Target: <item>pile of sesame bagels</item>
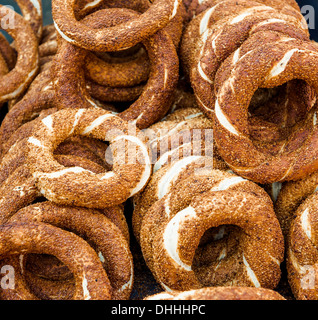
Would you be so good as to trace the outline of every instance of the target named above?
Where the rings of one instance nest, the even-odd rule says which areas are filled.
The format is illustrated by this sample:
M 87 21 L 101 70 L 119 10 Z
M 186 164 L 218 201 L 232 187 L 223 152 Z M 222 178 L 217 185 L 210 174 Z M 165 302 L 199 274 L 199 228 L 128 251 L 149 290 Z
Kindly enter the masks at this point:
M 0 269 L 7 271 L 6 285 L 0 287 L 0 300 L 132 300 L 138 291 L 135 257 L 141 257 L 143 270 L 148 272 L 158 287 L 136 296 L 145 300 L 318 300 L 318 250 L 318 214 L 315 210 L 318 186 L 318 139 L 317 106 L 318 82 L 318 44 L 311 40 L 308 27 L 296 0 L 132 0 L 52 0 L 53 25 L 44 25 L 41 0 L 17 0 L 21 13 L 0 4 L 0 27 L 11 37 L 11 41 L 0 32 L 0 104 L 3 114 L 0 130 Z

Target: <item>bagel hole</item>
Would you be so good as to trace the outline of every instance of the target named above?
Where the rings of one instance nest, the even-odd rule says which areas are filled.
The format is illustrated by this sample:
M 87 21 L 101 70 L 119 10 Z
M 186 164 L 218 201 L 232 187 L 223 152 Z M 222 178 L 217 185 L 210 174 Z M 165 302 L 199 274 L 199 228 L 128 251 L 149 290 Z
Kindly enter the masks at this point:
M 270 88 L 260 88 L 256 90 L 250 102 L 248 110 L 249 133 L 251 139 L 258 150 L 268 152 L 274 155 L 279 152 L 290 135 L 299 123 L 307 118 L 308 112 L 314 105 L 316 101 L 316 95 L 314 89 L 304 81 L 299 79 L 295 79 L 276 87 Z
M 214 286 L 222 286 L 230 284 L 237 274 L 242 271 L 242 267 L 241 263 L 242 259 L 242 253 L 240 247 L 240 236 L 242 231 L 240 227 L 232 225 L 221 225 L 221 226 L 208 229 L 200 239 L 200 243 L 195 253 L 192 265 L 192 268 L 197 278 L 203 287 Z
M 25 256 L 25 270 L 24 275 L 26 283 L 31 293 L 40 299 L 45 300 L 67 300 L 72 298 L 75 288 L 75 281 L 73 275 L 66 265 L 53 255 L 43 254 L 33 254 L 31 253 Z
M 106 142 L 97 139 L 80 136 L 72 136 L 59 144 L 54 151 L 55 160 L 65 167 L 69 167 L 80 166 L 84 169 L 89 170 L 97 174 L 106 172 L 112 170 L 112 155 L 107 152 L 109 148 L 109 144 Z M 80 161 L 82 157 L 83 161 Z
M 107 62 L 120 63 L 133 60 L 138 58 L 143 55 L 147 55 L 147 51 L 146 51 L 144 46 L 140 43 L 130 48 L 118 51 L 112 52 L 105 52 L 103 53 L 95 52 L 96 56 L 97 56 L 101 59 Z

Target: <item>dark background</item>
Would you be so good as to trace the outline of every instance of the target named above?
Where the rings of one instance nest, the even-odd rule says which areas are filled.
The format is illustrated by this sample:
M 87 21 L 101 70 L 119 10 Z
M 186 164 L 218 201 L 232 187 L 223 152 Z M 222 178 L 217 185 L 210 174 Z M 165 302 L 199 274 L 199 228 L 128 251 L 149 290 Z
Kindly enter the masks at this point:
M 296 0 L 301 8 L 306 5 L 311 5 L 315 10 L 315 28 L 311 29 L 310 30 L 312 39 L 318 42 L 318 0 Z M 42 0 L 43 7 L 44 23 L 45 24 L 50 24 L 52 23 L 51 10 L 51 0 Z M 14 6 L 17 12 L 20 12 L 19 8 L 16 4 L 14 0 L 0 0 L 0 4 Z M 304 16 L 308 13 L 304 12 Z M 283 1 L 285 0 L 280 0 Z

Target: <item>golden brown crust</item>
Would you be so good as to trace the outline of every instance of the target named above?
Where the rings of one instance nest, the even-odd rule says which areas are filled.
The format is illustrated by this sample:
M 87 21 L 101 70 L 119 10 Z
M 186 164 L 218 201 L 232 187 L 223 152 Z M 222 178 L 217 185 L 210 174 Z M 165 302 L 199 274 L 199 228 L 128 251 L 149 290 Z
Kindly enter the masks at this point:
M 39 67 L 38 47 L 38 43 L 29 23 L 20 15 L 16 13 L 11 9 L 0 5 L 0 19 L 7 19 L 8 12 L 14 19 L 14 24 L 11 24 L 6 30 L 15 40 L 18 51 L 18 58 L 15 67 L 7 74 L 1 78 L 0 89 L 0 102 L 4 102 L 22 95 L 36 75 Z
M 73 273 L 75 278 L 75 291 L 73 297 L 74 300 L 89 299 L 107 300 L 111 298 L 111 287 L 105 271 L 95 251 L 82 239 L 74 234 L 46 224 L 33 222 L 34 223 L 16 223 L 1 225 L 0 227 L 1 256 L 6 257 L 13 254 L 40 253 L 51 254 L 55 255 L 68 266 Z M 29 293 L 31 292 L 20 290 L 16 287 L 15 289 L 1 289 L 1 299 L 18 300 L 25 298 L 23 297 L 37 299 Z M 20 268 L 16 268 L 17 273 Z
M 180 292 L 181 291 L 164 292 L 147 297 L 143 300 L 285 300 L 285 298 L 278 293 L 272 290 L 263 288 L 241 287 L 211 287 L 209 288 L 204 288 L 195 290 Z
M 42 125 L 27 141 L 27 163 L 41 193 L 50 200 L 57 203 L 103 209 L 109 207 L 120 204 L 141 191 L 149 180 L 151 172 L 151 165 L 145 136 L 138 130 L 134 133 L 129 133 L 129 124 L 113 114 L 100 109 L 64 109 L 42 120 Z M 67 169 L 54 160 L 53 153 L 57 146 L 68 138 L 77 135 L 85 136 L 105 141 L 110 141 L 110 149 L 112 153 L 113 171 L 102 174 L 96 174 L 79 167 Z M 124 148 L 124 153 L 118 151 Z M 136 150 L 131 154 L 132 150 Z
M 143 220 L 140 235 L 141 246 L 146 263 L 156 278 L 163 287 L 178 290 L 188 290 L 211 285 L 260 286 L 268 288 L 275 288 L 280 278 L 280 264 L 283 260 L 284 246 L 283 236 L 270 199 L 264 190 L 251 182 L 229 173 L 213 170 L 206 174 L 198 172 L 174 185 L 171 191 L 149 209 Z M 208 229 L 218 227 L 224 225 L 233 225 L 240 228 L 230 232 L 230 237 L 220 236 L 219 232 L 211 236 L 221 240 L 221 246 L 216 242 L 211 241 L 212 248 L 217 249 L 219 254 L 215 254 L 215 260 L 210 258 L 206 266 L 194 265 L 196 251 L 199 246 L 201 238 Z M 239 238 L 239 246 L 234 247 L 234 251 L 224 252 L 224 245 Z M 254 250 L 261 247 L 266 248 L 263 253 Z M 209 259 L 209 249 L 205 253 Z M 217 268 L 218 272 L 214 272 L 212 268 Z M 249 233 L 248 239 L 243 238 Z M 259 245 L 255 244 L 260 241 Z
M 115 51 L 133 46 L 152 35 L 159 30 L 166 26 L 175 16 L 182 1 L 180 0 L 174 1 L 160 0 L 151 5 L 149 9 L 140 17 L 136 17 L 129 22 L 130 28 L 127 28 L 127 23 L 123 23 L 113 28 L 104 28 L 99 31 L 99 37 L 94 30 L 84 25 L 80 22 L 76 20 L 73 13 L 75 1 L 73 0 L 66 1 L 54 0 L 52 3 L 52 8 L 53 18 L 60 31 L 60 33 L 77 45 L 89 50 L 98 51 Z
M 105 269 L 111 284 L 112 290 L 112 299 L 128 299 L 132 290 L 133 278 L 133 265 L 132 256 L 128 244 L 120 231 L 111 221 L 98 211 L 84 208 L 64 207 L 55 205 L 50 202 L 44 202 L 29 206 L 18 211 L 8 222 L 9 224 L 14 223 L 44 223 L 48 224 L 71 231 L 84 239 L 94 248 L 100 259 Z
M 170 37 L 165 31 L 160 31 L 153 36 L 147 39 L 143 43 L 147 50 L 151 65 L 150 75 L 146 85 L 141 87 L 142 92 L 138 91 L 139 97 L 129 108 L 120 113 L 120 117 L 128 121 L 136 121 L 137 127 L 141 129 L 146 128 L 163 117 L 168 111 L 171 106 L 171 101 L 178 79 L 179 64 L 177 53 Z M 88 52 L 64 41 L 56 58 L 55 67 L 55 78 L 56 80 L 54 84 L 58 97 L 60 108 L 70 107 L 75 108 L 79 106 L 86 107 L 92 107 L 92 102 L 86 87 L 83 65 Z M 115 21 L 128 20 L 138 14 L 126 9 L 111 9 L 111 11 L 107 10 L 102 10 L 88 16 L 84 20 L 87 24 L 98 21 L 104 25 L 109 25 L 111 22 L 110 17 Z M 134 90 L 137 87 L 119 88 L 118 93 Z M 90 81 L 89 86 L 93 90 L 99 87 Z M 116 100 L 112 94 L 107 100 Z M 118 88 L 110 88 L 111 92 Z M 97 95 L 99 99 L 103 100 L 101 96 Z M 75 81 L 78 85 L 73 85 Z M 68 59 L 71 55 L 72 59 Z M 96 98 L 96 91 L 94 95 Z
M 301 79 L 308 83 L 315 90 L 314 76 L 300 68 L 306 59 L 312 60 L 317 47 L 311 42 L 290 39 L 287 43 L 283 42 L 265 44 L 238 61 L 233 70 L 231 66 L 233 55 L 227 59 L 217 73 L 216 86 L 218 109 L 214 117 L 214 126 L 215 140 L 221 155 L 233 170 L 239 174 L 260 183 L 267 183 L 290 180 L 297 180 L 314 171 L 316 167 L 315 162 L 308 153 L 315 144 L 315 120 L 315 108 L 311 108 L 302 122 L 298 122 L 285 140 L 280 141 L 274 154 L 267 150 L 263 151 L 258 149 L 253 143 L 249 134 L 247 125 L 243 128 L 247 121 L 246 112 L 253 93 L 260 87 L 275 87 L 294 79 Z M 251 90 L 239 91 L 236 84 L 238 70 L 249 72 L 249 77 L 260 80 L 261 86 L 254 82 L 252 86 L 250 80 L 248 85 Z M 227 113 L 234 109 L 239 100 L 243 109 L 236 109 L 229 118 Z M 287 64 L 276 65 L 285 57 Z M 258 56 L 257 68 L 255 64 L 254 53 Z M 240 89 L 243 85 L 244 78 L 240 77 Z M 304 138 L 299 136 L 304 132 L 309 132 Z M 226 80 L 225 75 L 231 73 L 230 79 Z M 225 114 L 229 122 L 225 123 L 223 116 Z M 285 54 L 290 54 L 288 59 Z M 235 102 L 231 99 L 235 96 Z M 238 144 L 241 148 L 235 148 Z M 298 154 L 302 154 L 301 159 Z
M 317 194 L 315 193 L 309 197 L 300 205 L 295 213 L 295 218 L 291 221 L 288 237 L 288 242 L 286 263 L 288 274 L 288 280 L 295 298 L 299 300 L 316 300 L 318 296 L 317 293 L 316 274 L 317 274 L 316 268 L 318 258 L 316 246 L 317 222 L 316 204 L 317 200 Z

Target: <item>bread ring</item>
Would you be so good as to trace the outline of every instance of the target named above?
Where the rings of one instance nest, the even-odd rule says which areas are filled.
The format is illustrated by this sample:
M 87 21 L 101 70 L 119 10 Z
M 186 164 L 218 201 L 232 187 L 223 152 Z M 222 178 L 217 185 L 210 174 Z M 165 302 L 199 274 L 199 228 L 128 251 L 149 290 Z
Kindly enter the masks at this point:
M 56 256 L 67 265 L 74 274 L 75 282 L 75 291 L 73 297 L 74 300 L 107 300 L 111 299 L 111 289 L 109 281 L 96 252 L 82 239 L 74 234 L 52 226 L 42 223 L 1 224 L 0 229 L 1 256 L 4 258 L 13 254 L 40 253 L 51 254 Z M 29 292 L 17 292 L 15 287 L 15 290 L 1 289 L 1 295 L 2 299 L 13 300 L 20 299 L 25 296 L 29 299 L 37 299 Z M 66 247 L 68 243 L 70 247 Z M 72 249 L 70 254 L 70 248 Z
M 22 95 L 28 86 L 35 77 L 39 67 L 38 48 L 37 40 L 30 26 L 21 15 L 18 14 L 8 7 L 4 11 L 4 6 L 0 5 L 0 19 L 4 18 L 9 13 L 14 19 L 14 24 L 10 24 L 6 30 L 15 40 L 16 46 L 18 49 L 18 58 L 15 67 L 7 74 L 1 78 L 0 89 L 0 103 L 5 102 L 18 96 Z
M 296 11 L 296 18 L 295 15 L 295 10 L 287 5 L 287 7 L 292 10 L 281 10 L 281 1 L 277 1 L 278 6 L 272 5 L 268 6 L 260 2 L 245 0 L 233 1 L 235 0 L 226 0 L 224 1 L 213 1 L 213 5 L 207 7 L 208 9 L 196 13 L 195 16 L 187 27 L 184 33 L 183 42 L 186 44 L 181 47 L 181 57 L 185 66 L 185 70 L 187 74 L 189 68 L 188 65 L 191 61 L 189 57 L 185 55 L 186 53 L 190 54 L 195 51 L 200 53 L 200 39 L 201 35 L 206 40 L 206 31 L 211 28 L 215 28 L 219 24 L 223 24 L 230 17 L 234 18 L 237 17 L 234 21 L 238 21 L 243 17 L 248 18 L 252 11 L 272 10 L 285 16 L 288 15 L 292 19 L 297 22 L 301 29 L 309 29 L 303 17 L 299 10 Z M 234 38 L 239 36 L 240 32 L 237 33 Z M 188 49 L 182 49 L 185 45 Z M 269 14 L 268 19 L 272 18 Z M 233 28 L 235 28 L 235 24 L 233 24 Z M 195 45 L 198 41 L 199 45 Z M 308 30 L 307 31 L 307 35 L 309 35 Z M 283 6 L 285 6 L 284 2 Z
M 39 40 L 39 42 L 42 37 L 43 27 L 43 23 L 42 2 L 39 0 L 16 0 L 17 3 L 21 10 L 23 16 L 25 20 L 29 22 L 34 33 L 38 39 Z
M 94 82 L 104 86 L 117 87 L 125 87 L 138 85 L 147 81 L 150 70 L 150 63 L 146 52 L 143 47 L 137 46 L 137 48 L 131 48 L 117 53 L 119 55 L 118 59 L 116 54 L 112 55 L 106 53 L 106 59 L 104 59 L 105 52 L 100 59 L 96 54 L 89 54 L 86 60 L 86 77 Z M 164 29 L 170 36 L 176 48 L 178 48 L 182 33 L 183 26 L 184 6 L 181 4 L 176 15 Z M 142 6 L 138 0 L 136 5 L 128 6 L 134 10 L 143 13 L 150 7 L 150 3 L 147 1 L 142 1 Z M 98 9 L 105 8 L 112 7 L 112 4 L 106 4 Z M 120 8 L 120 3 L 115 6 Z M 95 27 L 99 26 L 95 22 Z M 100 27 L 103 27 L 102 23 Z M 131 2 L 134 4 L 135 1 Z
M 218 71 L 216 85 L 217 98 L 215 107 L 214 126 L 215 140 L 221 155 L 225 161 L 235 172 L 256 182 L 263 183 L 269 183 L 290 180 L 297 180 L 316 170 L 316 165 L 310 154 L 315 140 L 315 106 L 310 109 L 303 121 L 297 124 L 286 140 L 281 142 L 281 149 L 276 148 L 276 154 L 270 156 L 268 152 L 263 153 L 258 151 L 249 137 L 248 126 L 245 126 L 247 118 L 246 112 L 254 92 L 260 87 L 275 87 L 294 79 L 302 79 L 317 92 L 316 75 L 306 68 L 305 58 L 314 63 L 315 58 L 318 54 L 317 46 L 312 42 L 290 39 L 288 42 L 282 41 L 270 43 L 251 51 L 239 60 L 233 68 L 232 63 L 234 54 L 227 59 Z M 246 87 L 245 77 L 240 77 L 239 88 L 245 87 L 244 98 L 239 94 L 243 92 L 236 90 L 237 84 L 237 74 L 243 67 L 249 72 L 249 83 Z M 258 58 L 257 68 L 253 62 L 256 54 Z M 308 134 L 301 138 L 301 133 L 307 130 Z M 251 77 L 256 80 L 252 85 L 250 81 Z M 240 101 L 240 107 L 236 108 L 238 101 Z M 235 108 L 234 114 L 228 115 Z M 235 146 L 240 145 L 239 151 Z M 248 161 L 245 153 L 248 152 Z M 231 150 L 231 155 L 226 150 Z M 235 102 L 231 99 L 235 96 Z M 298 154 L 302 154 L 301 159 Z M 303 159 L 308 159 L 304 163 Z
M 194 174 L 188 178 L 180 181 L 167 195 L 153 205 L 143 219 L 140 235 L 141 248 L 147 265 L 163 288 L 175 290 L 187 290 L 209 286 L 223 286 L 230 285 L 275 288 L 280 278 L 280 264 L 283 260 L 284 250 L 283 236 L 270 199 L 267 193 L 257 185 L 232 174 L 215 170 L 204 174 Z M 202 248 L 200 257 L 195 259 L 195 252 L 205 231 L 212 227 L 222 226 L 209 236 L 202 244 L 207 243 Z M 243 235 L 234 225 L 244 229 L 250 236 L 243 243 L 239 240 Z M 253 242 L 263 242 L 262 248 L 266 248 L 262 253 L 254 251 L 260 247 Z M 240 259 L 236 254 L 239 242 L 242 246 Z M 242 260 L 240 267 L 236 267 L 238 260 Z M 253 247 L 252 252 L 247 248 Z M 220 243 L 212 241 L 218 239 Z M 166 243 L 169 236 L 169 245 Z M 250 205 L 250 201 L 255 204 Z M 256 231 L 258 227 L 261 231 Z
M 177 291 L 168 292 L 164 292 L 149 296 L 147 296 L 144 300 L 206 300 L 272 300 L 287 300 L 277 292 L 272 290 L 263 288 L 241 287 L 210 287 L 194 290 L 181 292 Z
M 317 300 L 317 286 L 316 282 L 317 276 L 317 258 L 316 239 L 315 241 L 317 226 L 317 214 L 315 209 L 317 200 L 317 194 L 315 193 L 304 201 L 299 207 L 295 213 L 295 217 L 291 224 L 288 237 L 288 248 L 287 252 L 286 265 L 288 273 L 288 280 L 293 293 L 297 300 Z
M 208 29 L 202 33 L 203 43 L 201 50 L 196 51 L 197 57 L 193 59 L 190 74 L 191 82 L 200 108 L 204 111 L 207 116 L 212 117 L 215 103 L 215 99 L 214 84 L 215 76 L 221 64 L 230 54 L 239 49 L 242 42 L 252 35 L 263 30 L 277 31 L 289 36 L 298 38 L 304 40 L 309 40 L 308 30 L 302 28 L 302 24 L 295 18 L 278 12 L 272 8 L 265 6 L 255 6 L 242 11 L 237 15 L 230 16 L 225 22 L 222 19 L 212 30 Z M 201 21 L 207 16 L 204 14 Z M 212 42 L 213 45 L 208 45 Z
M 142 16 L 134 18 L 127 23 L 123 23 L 115 27 L 109 28 L 103 28 L 99 30 L 99 36 L 97 36 L 96 30 L 91 29 L 75 19 L 74 12 L 74 8 L 75 0 L 62 1 L 60 0 L 54 0 L 52 3 L 52 12 L 55 25 L 57 30 L 64 39 L 75 45 L 83 47 L 85 49 L 95 51 L 116 51 L 131 47 L 151 36 L 156 32 L 164 27 L 174 18 L 177 13 L 181 0 L 170 1 L 164 0 L 156 0 Z
M 286 239 L 290 231 L 290 226 L 294 218 L 296 212 L 298 208 L 306 199 L 310 197 L 317 191 L 318 183 L 318 173 L 316 172 L 311 174 L 300 180 L 287 182 L 283 183 L 278 186 L 280 188 L 275 205 L 275 211 L 278 218 L 280 222 L 283 233 Z
M 64 109 L 42 120 L 42 126 L 27 142 L 27 162 L 41 192 L 48 199 L 59 204 L 72 205 L 101 209 L 122 203 L 142 190 L 150 178 L 151 170 L 151 164 L 148 149 L 145 143 L 145 137 L 139 130 L 133 135 L 129 133 L 129 124 L 118 117 L 100 109 Z M 79 167 L 66 169 L 55 161 L 52 153 L 59 143 L 74 135 L 86 136 L 110 142 L 110 146 L 113 153 L 113 171 L 96 175 L 89 171 Z M 125 159 L 129 154 L 130 160 Z M 118 152 L 124 148 L 125 152 Z M 63 128 L 60 127 L 63 122 Z
M 132 219 L 132 224 L 135 237 L 139 243 L 140 241 L 140 232 L 144 217 L 146 216 L 148 211 L 155 202 L 161 199 L 179 182 L 183 179 L 185 179 L 201 168 L 222 169 L 222 163 L 211 157 L 199 156 L 186 156 L 164 166 L 154 173 L 151 178 L 144 191 L 138 195 L 134 197 L 134 209 Z
M 124 120 L 136 121 L 137 127 L 141 129 L 146 128 L 164 116 L 169 110 L 172 96 L 178 80 L 178 59 L 175 48 L 167 34 L 162 31 L 160 31 L 152 37 L 144 41 L 150 60 L 152 64 L 150 77 L 139 99 L 132 104 L 128 109 L 119 114 Z M 87 51 L 64 42 L 59 52 L 55 66 L 55 87 L 61 108 L 66 107 L 91 106 L 91 101 L 86 90 L 83 65 Z M 109 23 L 109 14 L 114 19 L 122 18 L 126 20 L 138 14 L 131 11 L 116 9 L 100 10 L 91 15 L 86 17 L 84 21 L 90 22 L 90 20 L 102 22 L 106 25 Z M 162 47 L 156 44 L 163 43 Z M 73 59 L 66 58 L 71 55 Z M 75 80 L 79 85 L 74 85 Z
M 96 210 L 81 208 L 57 206 L 49 202 L 45 202 L 32 205 L 22 209 L 15 214 L 8 222 L 9 224 L 14 223 L 46 223 L 72 232 L 87 240 L 99 256 L 112 286 L 112 299 L 128 299 L 132 290 L 133 278 L 133 265 L 132 256 L 128 244 L 118 228 L 102 214 Z
M 4 223 L 9 218 L 20 209 L 29 205 L 42 196 L 36 185 L 36 181 L 32 176 L 28 168 L 25 164 L 25 158 L 23 154 L 17 155 L 14 157 L 10 157 L 10 151 L 3 159 L 10 158 L 9 162 L 4 162 L 1 167 L 2 170 L 0 194 L 1 201 L 0 202 L 1 212 L 0 219 L 0 223 Z M 72 155 L 62 155 L 54 153 L 54 158 L 56 161 L 65 167 L 71 167 L 78 166 L 95 173 L 100 174 L 105 172 L 105 168 L 87 159 Z M 127 238 L 128 228 L 124 223 L 123 214 L 118 211 L 118 217 L 112 208 L 108 208 L 103 210 L 104 214 L 116 224 L 120 228 Z M 25 139 L 18 143 L 17 144 L 17 149 L 24 145 Z

